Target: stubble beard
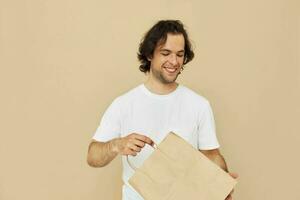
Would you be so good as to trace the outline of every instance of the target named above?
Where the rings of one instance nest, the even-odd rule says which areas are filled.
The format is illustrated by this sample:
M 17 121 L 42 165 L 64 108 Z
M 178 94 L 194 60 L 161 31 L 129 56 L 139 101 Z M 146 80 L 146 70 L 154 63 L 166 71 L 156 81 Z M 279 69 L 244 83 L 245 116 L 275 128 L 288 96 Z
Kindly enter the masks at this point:
M 174 83 L 175 82 L 177 78 L 180 73 L 180 72 L 177 73 L 175 77 L 171 79 L 167 77 L 165 76 L 167 75 L 164 75 L 163 71 L 160 71 L 152 68 L 151 71 L 152 69 L 152 73 L 154 77 L 154 78 L 161 82 L 161 83 L 166 84 Z

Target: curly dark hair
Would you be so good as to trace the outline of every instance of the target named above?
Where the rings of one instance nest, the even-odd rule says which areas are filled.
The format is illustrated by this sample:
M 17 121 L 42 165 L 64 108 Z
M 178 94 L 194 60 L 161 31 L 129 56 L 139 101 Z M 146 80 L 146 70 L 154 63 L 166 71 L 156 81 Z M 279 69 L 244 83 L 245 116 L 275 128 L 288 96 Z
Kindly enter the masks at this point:
M 168 33 L 175 34 L 182 34 L 184 38 L 185 44 L 184 51 L 185 49 L 184 60 L 183 64 L 185 65 L 193 59 L 194 55 L 190 41 L 187 33 L 182 22 L 179 20 L 160 20 L 146 33 L 139 46 L 138 59 L 139 60 L 141 64 L 139 67 L 140 71 L 146 73 L 150 71 L 150 66 L 151 62 L 147 58 L 152 58 L 154 51 L 155 47 L 159 44 L 163 44 L 166 42 L 167 36 Z

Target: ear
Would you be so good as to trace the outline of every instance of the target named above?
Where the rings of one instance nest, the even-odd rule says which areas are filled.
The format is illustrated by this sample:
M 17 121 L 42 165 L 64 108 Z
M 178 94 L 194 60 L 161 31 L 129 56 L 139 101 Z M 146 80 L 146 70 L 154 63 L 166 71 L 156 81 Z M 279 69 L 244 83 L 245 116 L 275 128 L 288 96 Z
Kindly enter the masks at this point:
M 147 59 L 150 63 L 152 61 L 153 55 L 149 55 L 148 57 L 147 55 Z

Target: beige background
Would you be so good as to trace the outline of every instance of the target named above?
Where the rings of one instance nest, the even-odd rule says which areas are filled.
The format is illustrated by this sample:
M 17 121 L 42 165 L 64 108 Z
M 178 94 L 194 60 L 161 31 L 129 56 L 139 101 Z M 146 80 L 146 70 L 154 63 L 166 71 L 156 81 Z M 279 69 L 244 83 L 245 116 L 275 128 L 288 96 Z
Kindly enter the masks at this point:
M 178 81 L 191 88 L 209 99 L 214 111 L 218 135 L 224 155 L 231 170 L 240 173 L 240 178 L 235 194 L 235 200 L 259 200 L 300 199 L 299 151 L 300 77 L 299 61 L 300 57 L 300 4 L 298 0 L 285 0 L 181 1 L 177 0 L 153 1 L 83 1 L 55 0 L 33 1 L 0 0 L 0 103 L 0 200 L 70 200 L 94 199 L 117 200 L 121 198 L 121 170 L 120 159 L 114 160 L 107 168 L 98 169 L 90 168 L 86 163 L 86 154 L 88 145 L 105 109 L 115 97 L 127 91 L 143 81 L 145 77 L 138 69 L 136 54 L 139 42 L 143 34 L 159 19 L 181 19 L 186 25 L 194 44 L 196 57 L 187 67 Z

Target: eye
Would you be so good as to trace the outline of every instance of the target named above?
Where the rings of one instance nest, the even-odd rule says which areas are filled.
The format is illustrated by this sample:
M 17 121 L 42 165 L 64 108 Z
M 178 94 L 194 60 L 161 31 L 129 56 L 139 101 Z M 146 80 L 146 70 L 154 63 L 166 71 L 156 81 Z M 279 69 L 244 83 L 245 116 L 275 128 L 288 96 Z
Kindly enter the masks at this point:
M 183 57 L 185 55 L 181 54 L 177 54 L 178 57 Z
M 161 53 L 161 55 L 166 56 L 170 55 L 168 54 L 170 53 Z

